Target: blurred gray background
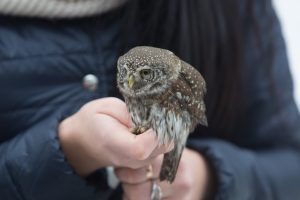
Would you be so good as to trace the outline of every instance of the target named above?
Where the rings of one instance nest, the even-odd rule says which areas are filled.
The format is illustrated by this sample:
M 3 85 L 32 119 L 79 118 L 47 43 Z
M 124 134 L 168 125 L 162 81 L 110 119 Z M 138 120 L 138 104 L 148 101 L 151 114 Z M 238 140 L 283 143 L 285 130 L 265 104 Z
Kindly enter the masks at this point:
M 287 44 L 289 61 L 293 77 L 295 92 L 295 98 L 297 102 L 298 108 L 300 107 L 300 0 L 273 0 L 274 5 L 282 25 L 283 31 L 284 36 Z

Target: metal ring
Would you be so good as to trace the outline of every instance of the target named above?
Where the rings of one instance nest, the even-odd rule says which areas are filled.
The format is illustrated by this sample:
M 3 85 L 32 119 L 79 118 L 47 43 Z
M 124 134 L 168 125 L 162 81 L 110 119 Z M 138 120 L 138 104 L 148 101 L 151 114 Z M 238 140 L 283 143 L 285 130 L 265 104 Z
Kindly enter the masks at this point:
M 151 195 L 151 200 L 161 200 L 163 196 L 162 190 L 161 189 L 159 185 L 157 185 L 153 180 L 152 184 Z

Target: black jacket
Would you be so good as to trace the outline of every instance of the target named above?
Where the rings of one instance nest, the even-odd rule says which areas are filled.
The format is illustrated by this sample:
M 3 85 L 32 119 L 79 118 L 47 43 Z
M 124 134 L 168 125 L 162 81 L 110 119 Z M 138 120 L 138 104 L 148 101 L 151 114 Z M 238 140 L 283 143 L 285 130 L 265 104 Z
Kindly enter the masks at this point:
M 0 200 L 82 200 L 104 199 L 108 189 L 103 186 L 100 191 L 76 174 L 65 159 L 57 137 L 57 128 L 60 121 L 75 112 L 85 103 L 96 98 L 110 96 L 115 89 L 114 80 L 114 71 L 118 54 L 118 40 L 120 32 L 120 18 L 113 15 L 107 14 L 100 16 L 69 20 L 50 20 L 8 17 L 0 17 Z M 255 17 L 261 30 L 261 49 L 256 47 L 256 34 L 253 28 L 245 26 L 245 41 L 244 86 L 246 111 L 241 122 L 230 140 L 191 138 L 188 143 L 189 147 L 197 150 L 210 159 L 217 175 L 217 190 L 216 199 L 225 200 L 293 200 L 300 199 L 300 120 L 298 111 L 293 98 L 293 88 L 280 26 L 270 2 L 267 1 L 267 12 L 263 12 L 259 4 L 255 9 Z M 82 85 L 86 74 L 94 74 L 98 79 L 97 90 L 91 91 Z M 280 101 L 275 100 L 270 89 L 272 81 L 279 93 Z M 272 62 L 269 62 L 271 47 L 273 52 Z M 100 181 L 105 183 L 105 177 Z M 103 168 L 100 172 L 105 175 Z

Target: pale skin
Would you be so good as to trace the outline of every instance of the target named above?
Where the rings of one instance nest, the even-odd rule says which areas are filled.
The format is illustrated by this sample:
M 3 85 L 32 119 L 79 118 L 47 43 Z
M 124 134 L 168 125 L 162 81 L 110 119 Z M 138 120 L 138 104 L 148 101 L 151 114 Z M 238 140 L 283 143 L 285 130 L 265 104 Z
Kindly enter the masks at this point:
M 162 155 L 158 156 L 152 163 L 153 173 L 153 178 L 156 179 L 155 183 L 160 186 L 163 193 L 163 200 L 199 200 L 203 199 L 207 190 L 207 185 L 209 177 L 208 168 L 207 164 L 203 157 L 199 153 L 192 150 L 186 148 L 183 152 L 175 180 L 171 185 L 167 181 L 159 182 L 158 178 L 160 169 L 162 162 Z M 146 177 L 147 167 L 137 169 L 123 168 L 116 169 L 115 172 L 118 178 L 121 180 L 124 192 L 123 200 L 129 200 L 150 199 L 150 194 L 151 186 L 152 182 Z
M 154 134 L 151 130 L 137 136 L 131 133 L 132 124 L 125 103 L 119 99 L 113 98 L 102 98 L 104 99 L 94 100 L 84 105 L 78 112 L 62 121 L 58 128 L 58 134 L 62 149 L 69 163 L 80 176 L 85 177 L 100 168 L 111 166 L 116 167 L 116 174 L 120 180 L 124 189 L 124 199 L 132 200 L 139 199 L 147 199 L 150 194 L 150 181 L 146 176 L 146 170 L 150 164 L 153 166 L 154 179 L 158 176 L 163 154 L 171 150 L 172 145 L 160 146 Z M 164 182 L 158 183 L 161 187 L 164 194 L 165 199 L 198 200 L 202 198 L 205 191 L 208 180 L 208 168 L 205 159 L 198 153 L 192 150 L 185 149 L 183 153 L 176 179 L 172 185 Z

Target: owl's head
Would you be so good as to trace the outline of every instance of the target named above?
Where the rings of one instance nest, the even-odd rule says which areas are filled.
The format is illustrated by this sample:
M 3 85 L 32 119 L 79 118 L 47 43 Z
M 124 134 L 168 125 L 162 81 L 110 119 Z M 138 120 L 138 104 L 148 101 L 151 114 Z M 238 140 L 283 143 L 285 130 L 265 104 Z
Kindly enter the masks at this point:
M 161 94 L 166 91 L 172 82 L 176 80 L 179 74 L 181 67 L 181 62 L 179 58 L 169 50 L 151 47 L 141 46 L 132 49 L 128 52 L 119 58 L 118 63 L 118 71 L 117 78 L 118 86 L 123 95 L 134 97 L 144 97 L 157 95 Z

